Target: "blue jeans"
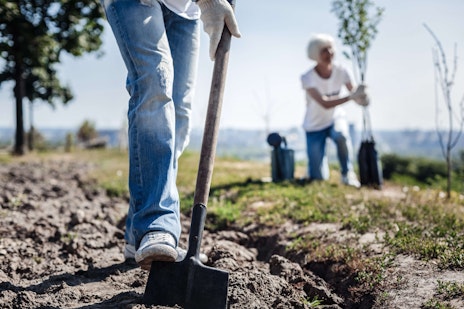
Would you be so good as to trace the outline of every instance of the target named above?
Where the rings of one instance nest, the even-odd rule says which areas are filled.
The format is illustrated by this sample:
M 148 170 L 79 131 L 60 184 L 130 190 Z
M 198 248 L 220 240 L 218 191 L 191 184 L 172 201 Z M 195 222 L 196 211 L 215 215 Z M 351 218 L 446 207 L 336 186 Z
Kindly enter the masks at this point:
M 310 179 L 319 180 L 327 180 L 329 177 L 329 170 L 328 161 L 326 155 L 326 141 L 328 137 L 333 140 L 336 146 L 337 154 L 340 165 L 342 175 L 345 176 L 348 172 L 353 171 L 353 166 L 352 162 L 353 154 L 352 145 L 349 133 L 348 126 L 344 120 L 341 120 L 326 128 L 319 131 L 306 132 L 307 153 L 308 161 L 308 175 Z
M 128 72 L 126 86 L 130 96 L 128 112 L 129 160 L 129 180 L 130 202 L 126 224 L 125 238 L 127 243 L 138 247 L 143 236 L 150 231 L 163 231 L 171 233 L 178 242 L 181 233 L 179 199 L 176 183 L 178 159 L 188 143 L 190 129 L 191 105 L 199 53 L 199 20 L 189 20 L 176 15 L 156 0 L 102 0 L 106 15 L 115 37 Z

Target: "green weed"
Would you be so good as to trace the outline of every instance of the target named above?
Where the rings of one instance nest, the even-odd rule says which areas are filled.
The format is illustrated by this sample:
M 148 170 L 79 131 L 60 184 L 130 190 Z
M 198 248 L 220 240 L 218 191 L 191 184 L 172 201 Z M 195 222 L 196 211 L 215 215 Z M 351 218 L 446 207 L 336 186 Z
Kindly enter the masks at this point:
M 432 299 L 427 300 L 427 301 L 422 308 L 429 309 L 458 309 L 450 303 L 450 300 L 457 298 L 462 298 L 464 295 L 464 284 L 451 281 L 445 281 L 437 280 L 437 289 L 435 294 Z
M 449 281 L 444 281 L 438 280 L 437 283 L 438 287 L 437 290 L 437 294 L 438 294 L 445 299 L 449 299 L 457 297 L 463 297 L 464 295 L 464 283 L 460 283 Z
M 457 308 L 445 302 L 439 300 L 433 299 L 429 300 L 420 308 L 429 309 L 457 309 Z

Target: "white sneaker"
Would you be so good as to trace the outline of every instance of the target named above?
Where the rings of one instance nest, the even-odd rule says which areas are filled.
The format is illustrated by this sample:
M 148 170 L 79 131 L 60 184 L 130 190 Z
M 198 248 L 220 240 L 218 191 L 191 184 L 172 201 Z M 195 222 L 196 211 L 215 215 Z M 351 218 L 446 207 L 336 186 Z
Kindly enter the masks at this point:
M 145 234 L 138 249 L 135 253 L 135 261 L 140 265 L 142 269 L 149 270 L 153 261 L 160 261 L 175 262 L 178 256 L 174 237 L 170 234 L 165 232 L 156 231 Z
M 342 182 L 343 184 L 357 188 L 360 188 L 361 186 L 360 182 L 359 182 L 355 173 L 351 171 L 346 174 L 348 175 L 342 175 Z
M 135 246 L 128 244 L 126 244 L 124 250 L 124 257 L 126 260 L 135 259 L 135 252 L 136 254 Z M 178 262 L 182 261 L 185 257 L 188 251 L 182 248 L 178 247 L 176 249 L 178 256 L 177 254 L 176 262 Z M 204 264 L 208 262 L 208 256 L 204 253 L 200 252 L 199 257 L 200 261 Z

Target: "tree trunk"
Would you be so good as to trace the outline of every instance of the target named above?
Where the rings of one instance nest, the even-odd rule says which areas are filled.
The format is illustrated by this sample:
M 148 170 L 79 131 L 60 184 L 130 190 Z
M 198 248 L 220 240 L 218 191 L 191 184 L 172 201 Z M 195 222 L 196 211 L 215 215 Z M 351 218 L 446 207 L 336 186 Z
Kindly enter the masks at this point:
M 452 168 L 451 155 L 451 151 L 452 150 L 448 149 L 446 161 L 447 163 L 447 199 L 450 199 L 451 197 L 451 178 Z
M 31 101 L 29 104 L 29 109 L 30 127 L 28 137 L 28 147 L 29 151 L 33 151 L 35 147 L 35 130 L 33 120 L 33 104 Z
M 24 86 L 24 80 L 22 79 L 21 72 L 18 72 L 16 78 L 16 83 L 14 91 L 15 95 L 16 103 L 16 124 L 15 143 L 13 153 L 15 155 L 24 155 L 25 151 L 24 146 L 25 146 L 24 135 L 24 129 L 23 108 Z
M 16 103 L 16 123 L 15 142 L 13 151 L 13 155 L 24 155 L 25 151 L 24 126 L 23 111 L 23 99 L 25 95 L 25 82 L 23 76 L 23 72 L 24 68 L 23 63 L 23 57 L 21 45 L 22 39 L 18 29 L 15 29 L 13 36 L 13 46 L 15 61 L 15 68 L 14 77 L 15 83 L 14 92 Z
M 28 150 L 31 151 L 33 151 L 35 147 L 35 130 L 34 126 L 31 125 L 29 131 L 27 135 L 28 140 L 27 141 Z

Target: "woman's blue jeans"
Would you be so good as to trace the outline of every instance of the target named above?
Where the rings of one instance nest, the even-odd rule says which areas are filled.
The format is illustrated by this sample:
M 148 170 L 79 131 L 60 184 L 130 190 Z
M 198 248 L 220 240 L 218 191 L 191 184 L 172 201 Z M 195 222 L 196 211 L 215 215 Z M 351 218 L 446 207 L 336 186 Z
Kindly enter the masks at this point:
M 306 132 L 307 153 L 308 161 L 308 175 L 311 180 L 327 180 L 330 176 L 328 162 L 326 155 L 326 142 L 327 138 L 333 140 L 336 146 L 337 154 L 340 165 L 341 173 L 343 176 L 347 175 L 349 171 L 353 171 L 353 166 L 352 162 L 353 154 L 351 139 L 350 138 L 348 126 L 344 120 L 341 120 L 326 128 L 319 131 Z
M 130 96 L 128 112 L 129 160 L 129 180 L 130 202 L 126 224 L 125 238 L 128 243 L 138 248 L 143 235 L 150 231 L 165 231 L 171 233 L 178 242 L 181 233 L 179 199 L 176 182 L 178 164 L 177 160 L 187 145 L 190 131 L 191 105 L 198 62 L 199 40 L 199 20 L 189 20 L 176 15 L 156 0 L 102 0 L 106 15 L 115 37 L 128 72 L 126 86 Z

